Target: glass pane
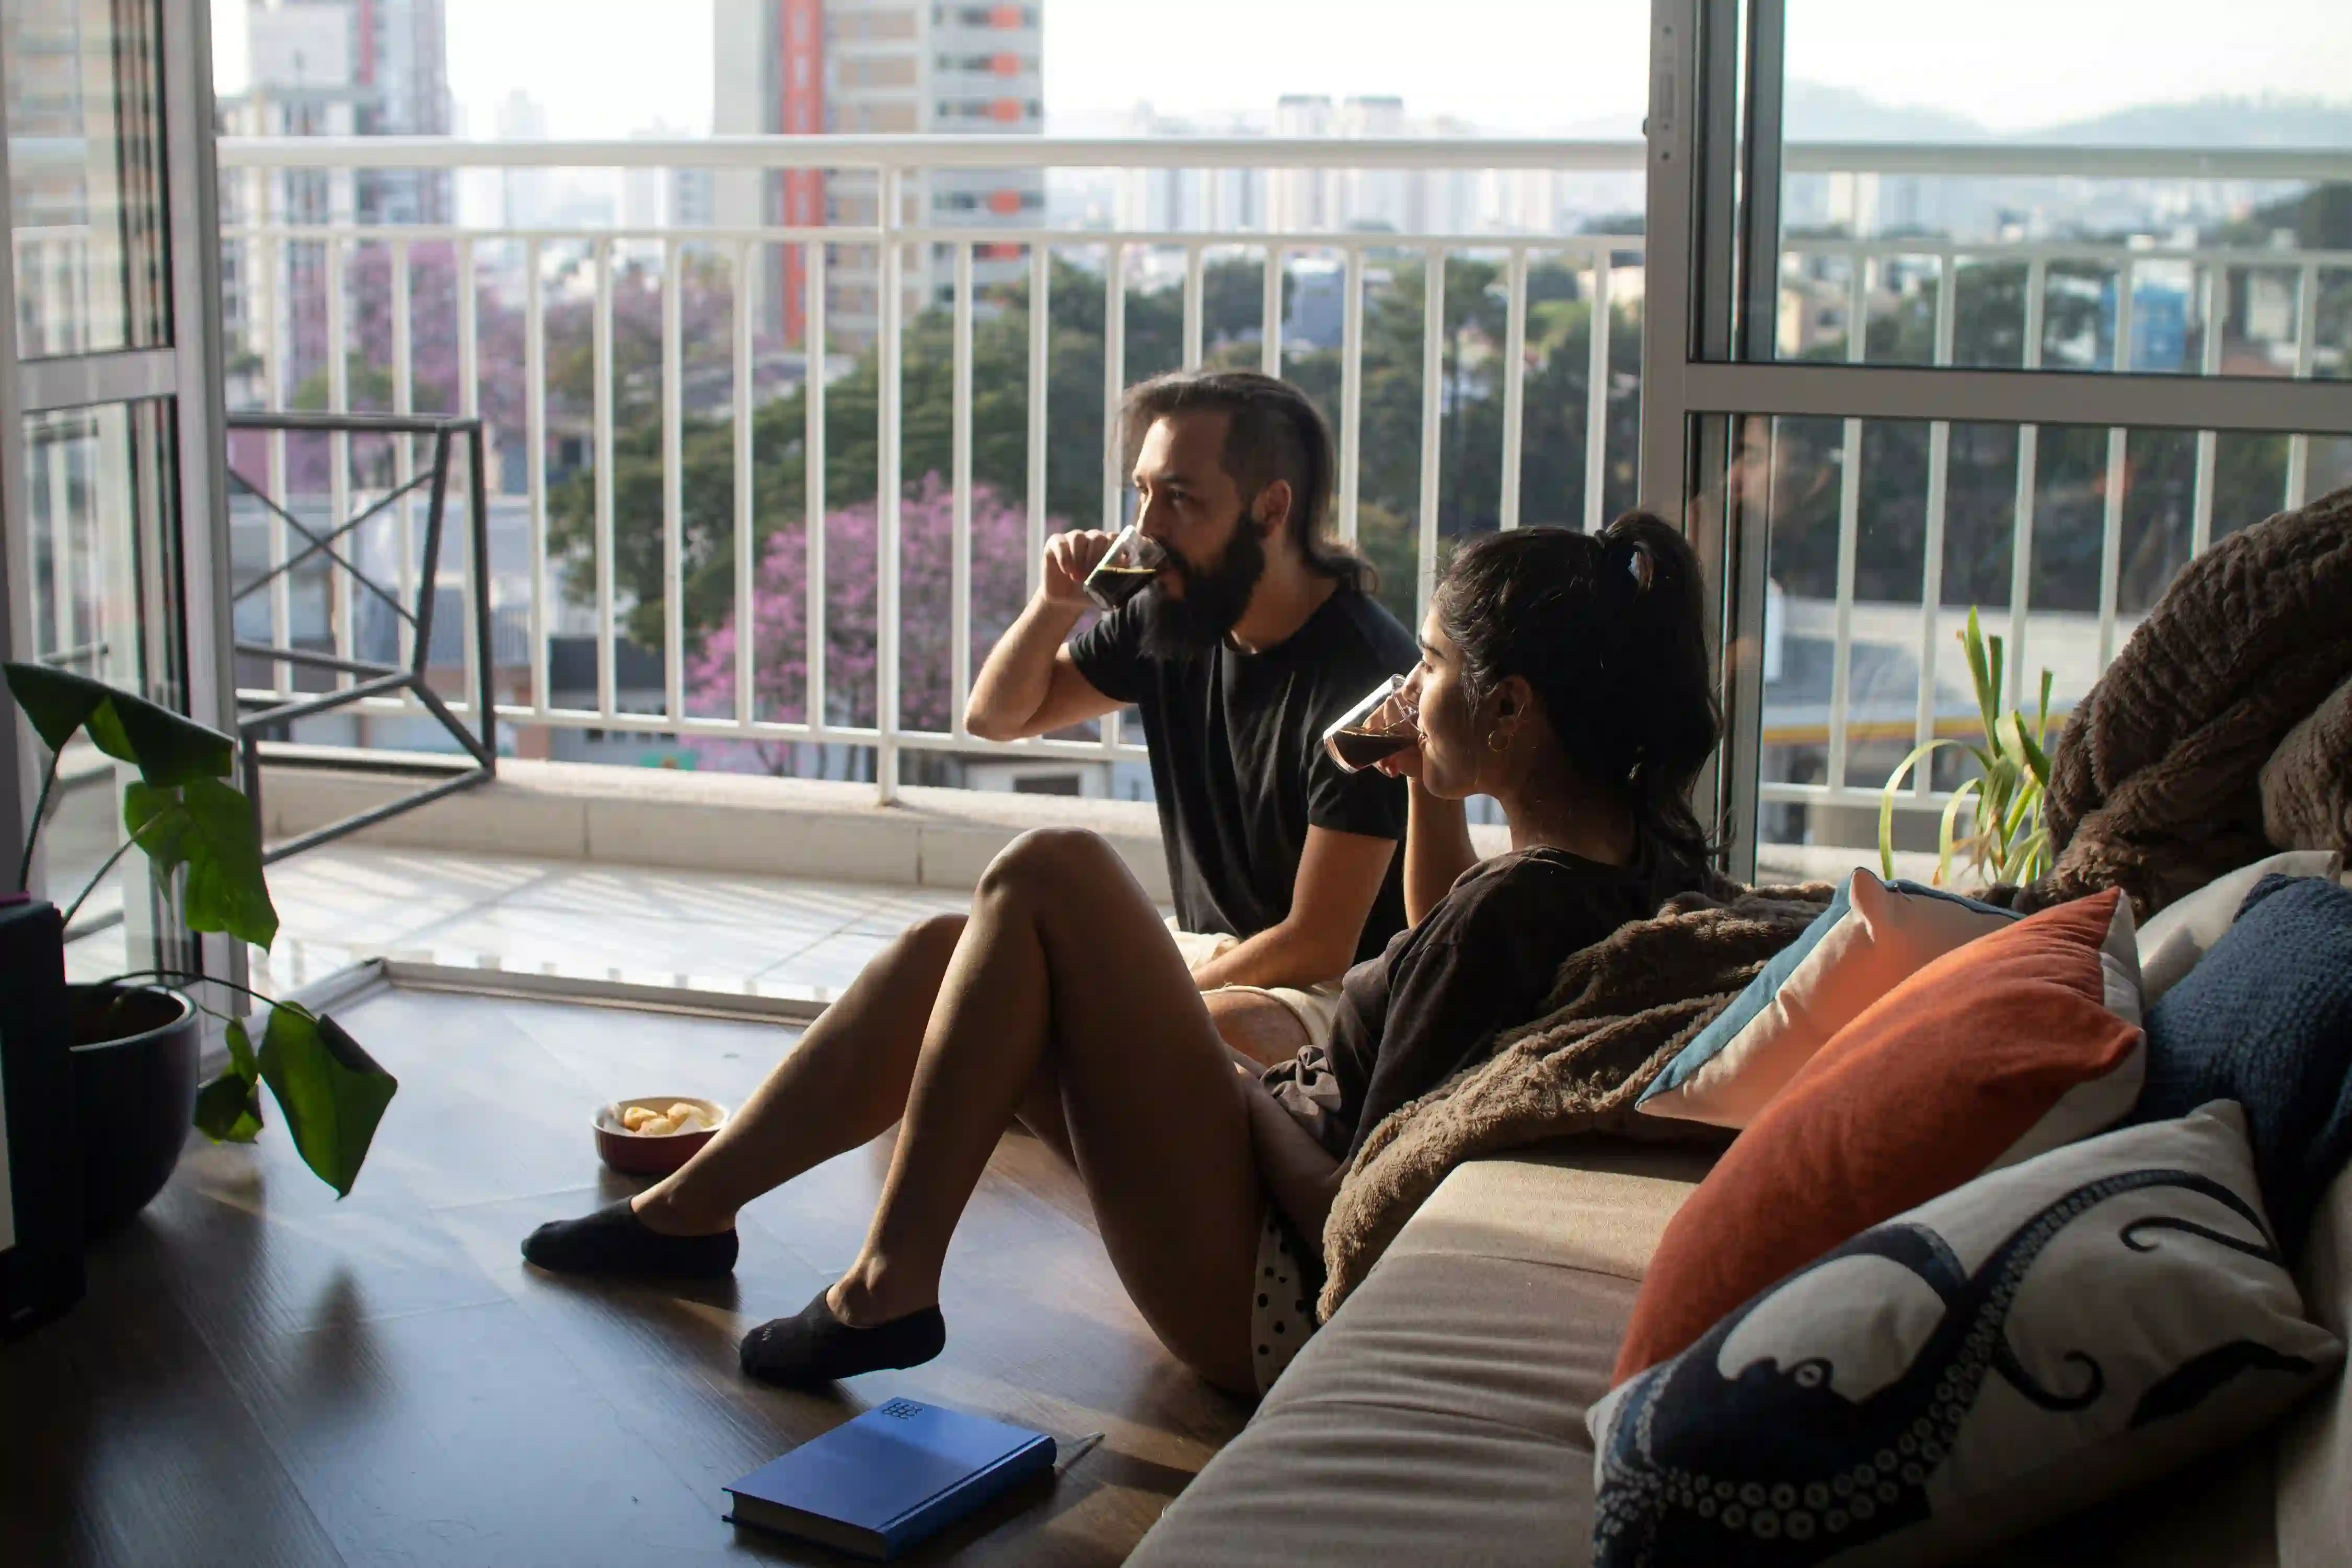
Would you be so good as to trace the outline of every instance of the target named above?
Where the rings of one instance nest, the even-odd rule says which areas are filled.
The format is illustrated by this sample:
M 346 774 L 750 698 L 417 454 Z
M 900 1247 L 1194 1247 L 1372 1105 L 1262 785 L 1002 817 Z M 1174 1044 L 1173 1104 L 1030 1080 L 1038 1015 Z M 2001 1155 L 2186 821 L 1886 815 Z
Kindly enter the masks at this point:
M 2198 549 L 2352 479 L 2352 438 L 2320 435 L 2262 437 L 2158 428 L 2124 429 L 1755 416 L 1738 422 L 1743 437 L 1724 479 L 1734 527 L 1765 545 L 1758 874 L 1760 880 L 1830 879 L 1877 859 L 1879 804 L 1891 773 L 1924 738 L 1980 742 L 1979 706 L 1960 638 L 1973 609 L 1986 638 L 2002 642 L 2001 707 L 2034 708 L 2044 670 L 2052 679 L 2052 736 Z M 1897 870 L 1925 881 L 1935 875 L 1938 819 L 1950 793 L 1976 774 L 1975 762 L 1957 747 L 1935 754 L 1926 781 L 1906 775 L 1894 816 Z M 1975 880 L 1963 862 L 1953 879 Z
M 32 655 L 41 662 L 89 676 L 181 710 L 185 707 L 177 640 L 163 630 L 179 620 L 164 599 L 164 584 L 177 584 L 171 401 L 156 400 L 34 415 L 24 421 Z M 148 876 L 135 854 L 105 867 L 122 842 L 121 792 L 137 773 L 78 738 L 58 760 L 58 781 L 42 840 L 46 849 L 45 896 L 67 908 L 90 888 L 69 931 L 76 976 L 173 960 L 152 952 L 157 921 L 145 894 Z
M 6 0 L 0 4 L 0 62 L 4 62 L 19 355 L 31 358 L 158 346 L 169 342 L 157 6 L 139 0 Z
M 2137 0 L 1983 0 L 1957 26 L 1945 12 L 1844 0 L 1790 0 L 1787 6 L 1785 142 L 1777 350 L 1781 359 L 2325 378 L 2352 372 L 2352 108 L 2343 107 L 2343 62 L 2352 58 L 2352 9 L 2332 0 L 2245 0 L 2222 26 L 2157 26 Z

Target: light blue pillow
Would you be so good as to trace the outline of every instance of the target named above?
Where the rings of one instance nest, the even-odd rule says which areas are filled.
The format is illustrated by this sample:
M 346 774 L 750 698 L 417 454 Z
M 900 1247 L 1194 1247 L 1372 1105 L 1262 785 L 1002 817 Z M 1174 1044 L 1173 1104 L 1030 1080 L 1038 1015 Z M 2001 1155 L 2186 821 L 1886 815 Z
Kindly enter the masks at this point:
M 1642 1113 L 1743 1129 L 1832 1036 L 1883 995 L 1938 956 L 2018 919 L 2016 912 L 1901 879 L 1890 885 L 1859 868 L 1837 890 L 1830 905 L 1796 941 L 1775 956 L 1735 1001 L 1675 1057 L 1636 1102 Z

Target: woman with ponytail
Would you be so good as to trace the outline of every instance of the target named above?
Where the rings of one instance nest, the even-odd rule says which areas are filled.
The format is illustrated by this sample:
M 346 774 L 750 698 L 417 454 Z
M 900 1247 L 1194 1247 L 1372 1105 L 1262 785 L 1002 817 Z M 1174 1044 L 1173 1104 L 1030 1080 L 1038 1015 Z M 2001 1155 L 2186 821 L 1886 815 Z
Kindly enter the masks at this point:
M 1312 1149 L 1286 1169 L 1286 1152 L 1297 1142 L 1263 1115 L 1258 1152 L 1269 1185 L 1309 1236 L 1318 1237 L 1338 1178 L 1383 1117 L 1485 1056 L 1498 1032 L 1539 1016 L 1563 959 L 1631 921 L 1650 918 L 1673 896 L 1709 885 L 1708 844 L 1687 796 L 1719 731 L 1705 645 L 1697 560 L 1682 536 L 1654 515 L 1634 511 L 1598 534 L 1537 527 L 1486 536 L 1461 550 L 1437 591 L 1421 633 L 1422 659 L 1403 690 L 1417 715 L 1418 745 L 1378 764 L 1412 781 L 1404 888 L 1410 928 L 1344 978 L 1341 1010 L 1328 1050 L 1311 1047 L 1264 1076 L 1275 1100 L 1339 1166 L 1320 1178 Z M 1496 799 L 1510 826 L 1509 852 L 1480 860 L 1469 837 L 1464 802 L 1475 794 Z

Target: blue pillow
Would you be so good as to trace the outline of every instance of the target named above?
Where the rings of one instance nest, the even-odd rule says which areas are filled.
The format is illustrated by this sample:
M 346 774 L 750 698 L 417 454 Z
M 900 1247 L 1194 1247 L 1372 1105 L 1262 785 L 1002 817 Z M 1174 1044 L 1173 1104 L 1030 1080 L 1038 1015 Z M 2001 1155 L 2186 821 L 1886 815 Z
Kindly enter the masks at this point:
M 1675 1058 L 1641 1098 L 1645 1100 L 1677 1089 L 1723 1050 L 1729 1041 L 1754 1021 L 1790 977 L 1794 971 L 1851 912 L 1851 878 L 1838 885 L 1831 902 L 1794 942 L 1772 957 L 1741 994 Z
M 2242 905 L 2236 921 L 2186 976 L 2160 997 L 2147 1014 L 2147 1070 L 2134 1123 L 2169 1121 L 2209 1100 L 2229 1099 L 2243 1104 L 2263 1195 L 2290 1260 L 2298 1258 L 2315 1211 L 2328 1184 L 2352 1154 L 2352 893 L 2330 879 L 2269 876 L 2259 882 Z

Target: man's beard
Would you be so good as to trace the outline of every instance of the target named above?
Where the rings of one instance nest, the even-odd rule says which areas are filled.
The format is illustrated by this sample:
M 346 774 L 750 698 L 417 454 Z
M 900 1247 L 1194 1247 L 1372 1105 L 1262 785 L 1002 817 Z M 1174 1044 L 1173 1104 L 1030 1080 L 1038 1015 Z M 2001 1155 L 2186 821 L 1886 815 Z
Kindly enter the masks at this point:
M 1167 595 L 1156 584 L 1140 596 L 1144 619 L 1142 647 L 1147 656 L 1166 660 L 1189 658 L 1214 647 L 1229 635 L 1244 614 L 1265 565 L 1265 551 L 1256 531 L 1244 516 L 1215 565 L 1203 571 L 1171 551 L 1171 564 L 1184 584 L 1181 599 Z

